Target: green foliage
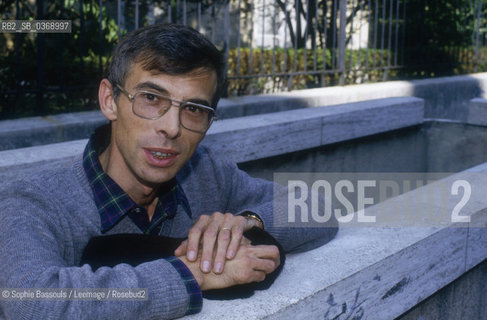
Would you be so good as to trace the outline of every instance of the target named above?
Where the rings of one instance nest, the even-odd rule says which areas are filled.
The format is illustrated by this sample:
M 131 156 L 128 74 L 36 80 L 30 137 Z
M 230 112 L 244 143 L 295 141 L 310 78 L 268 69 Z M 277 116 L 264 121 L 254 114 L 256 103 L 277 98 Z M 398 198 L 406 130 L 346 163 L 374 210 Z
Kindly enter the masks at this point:
M 479 31 L 480 43 L 485 32 L 480 26 L 485 26 L 487 7 L 484 2 L 480 13 L 478 5 L 484 1 L 469 1 L 465 0 L 453 1 L 423 0 L 407 0 L 407 6 L 408 13 L 405 23 L 407 29 L 403 40 L 405 49 L 403 53 L 404 61 L 404 68 L 397 74 L 404 79 L 409 79 L 421 77 L 442 76 L 449 76 L 459 74 L 463 74 L 469 70 L 485 71 L 485 65 L 480 61 L 475 60 L 475 49 L 471 46 L 476 43 L 477 27 Z M 483 49 L 480 49 L 480 56 L 483 56 Z
M 338 69 L 337 63 L 338 59 L 336 50 L 327 50 L 325 55 L 323 49 L 316 49 L 316 53 L 310 50 L 298 49 L 299 50 L 278 48 L 262 50 L 253 48 L 252 55 L 249 48 L 241 48 L 240 52 L 236 49 L 229 50 L 228 67 L 229 84 L 228 94 L 232 96 L 238 95 L 264 93 L 320 87 L 338 84 L 339 73 L 330 71 Z M 345 84 L 361 83 L 367 81 L 380 81 L 384 75 L 382 70 L 367 70 L 373 67 L 387 65 L 390 53 L 386 51 L 360 49 L 362 50 L 346 50 L 345 61 Z
M 107 7 L 103 7 L 103 17 L 100 42 L 100 32 L 99 21 L 100 9 L 96 0 L 84 1 L 81 17 L 78 1 L 70 0 L 65 0 L 63 9 L 61 1 L 52 2 L 45 8 L 44 19 L 55 19 L 72 20 L 72 33 L 62 34 L 51 33 L 41 34 L 23 34 L 0 33 L 0 82 L 3 86 L 0 90 L 0 118 L 6 118 L 94 109 L 97 105 L 96 100 L 96 93 L 98 84 L 108 64 L 108 58 L 112 49 L 118 38 L 117 24 L 107 12 Z M 35 4 L 28 8 L 28 4 L 24 3 L 22 20 L 31 19 Z M 16 19 L 11 14 L 6 13 L 1 16 L 2 19 Z M 43 70 L 42 77 L 38 78 L 39 70 Z M 41 95 L 37 90 L 41 84 Z M 43 109 L 38 109 L 39 105 L 43 105 Z

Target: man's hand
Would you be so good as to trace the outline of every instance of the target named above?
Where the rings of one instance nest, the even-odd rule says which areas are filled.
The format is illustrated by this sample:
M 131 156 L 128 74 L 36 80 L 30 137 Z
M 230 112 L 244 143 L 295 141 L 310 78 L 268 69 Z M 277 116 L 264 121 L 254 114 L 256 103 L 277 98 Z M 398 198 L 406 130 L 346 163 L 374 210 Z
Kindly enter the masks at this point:
M 263 281 L 267 275 L 276 269 L 280 263 L 278 247 L 271 245 L 260 245 L 256 246 L 248 245 L 241 245 L 237 251 L 236 256 L 232 259 L 226 262 L 225 270 L 220 275 L 213 272 L 205 273 L 200 270 L 199 261 L 189 261 L 184 255 L 179 257 L 184 264 L 189 268 L 202 290 L 218 289 L 225 288 L 240 284 Z
M 223 272 L 226 259 L 233 259 L 237 252 L 241 243 L 244 231 L 248 230 L 255 226 L 262 228 L 263 227 L 260 223 L 253 219 L 249 219 L 229 213 L 224 214 L 220 212 L 216 212 L 211 215 L 202 215 L 190 230 L 187 238 L 175 251 L 176 256 L 186 255 L 187 260 L 191 262 L 196 261 L 199 254 L 200 243 L 201 245 L 201 257 L 200 268 L 202 272 L 209 273 L 213 267 L 213 272 L 218 274 Z M 216 255 L 213 251 L 216 250 Z

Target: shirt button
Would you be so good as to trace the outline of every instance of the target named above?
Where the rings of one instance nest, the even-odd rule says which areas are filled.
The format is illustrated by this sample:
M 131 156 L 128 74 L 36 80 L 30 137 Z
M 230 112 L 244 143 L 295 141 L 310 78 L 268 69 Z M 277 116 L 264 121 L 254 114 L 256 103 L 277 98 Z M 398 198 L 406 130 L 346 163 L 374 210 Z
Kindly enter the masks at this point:
M 140 214 L 142 211 L 142 209 L 138 207 L 137 206 L 134 210 L 135 213 Z

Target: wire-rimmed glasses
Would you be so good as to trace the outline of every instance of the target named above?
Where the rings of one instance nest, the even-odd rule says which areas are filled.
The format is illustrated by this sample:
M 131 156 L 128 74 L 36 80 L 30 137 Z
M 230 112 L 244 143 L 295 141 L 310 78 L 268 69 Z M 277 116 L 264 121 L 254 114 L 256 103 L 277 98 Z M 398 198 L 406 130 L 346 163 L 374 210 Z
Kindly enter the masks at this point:
M 213 108 L 203 105 L 191 102 L 177 100 L 155 92 L 143 90 L 138 91 L 133 95 L 128 92 L 124 88 L 117 84 L 117 86 L 128 98 L 132 103 L 132 110 L 134 114 L 142 118 L 150 120 L 156 120 L 164 116 L 171 107 L 171 106 L 176 105 L 179 109 L 179 119 L 181 126 L 188 130 L 199 133 L 205 133 L 215 119 L 215 112 Z

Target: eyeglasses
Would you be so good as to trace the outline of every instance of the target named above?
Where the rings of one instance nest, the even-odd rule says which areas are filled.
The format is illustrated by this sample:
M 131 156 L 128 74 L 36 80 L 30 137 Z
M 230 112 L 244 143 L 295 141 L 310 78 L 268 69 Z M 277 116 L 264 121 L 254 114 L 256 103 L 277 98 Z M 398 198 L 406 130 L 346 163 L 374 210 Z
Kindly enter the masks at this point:
M 128 98 L 132 103 L 132 110 L 134 114 L 142 118 L 150 120 L 156 120 L 164 116 L 171 107 L 177 103 L 179 110 L 179 120 L 181 125 L 186 129 L 195 132 L 204 134 L 209 128 L 211 124 L 215 119 L 215 112 L 213 108 L 204 105 L 173 99 L 163 95 L 149 91 L 143 90 L 138 91 L 133 95 L 127 92 L 124 88 L 117 84 L 117 86 Z

